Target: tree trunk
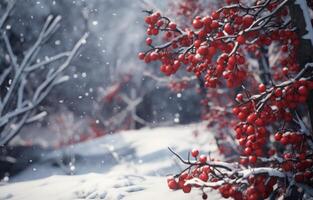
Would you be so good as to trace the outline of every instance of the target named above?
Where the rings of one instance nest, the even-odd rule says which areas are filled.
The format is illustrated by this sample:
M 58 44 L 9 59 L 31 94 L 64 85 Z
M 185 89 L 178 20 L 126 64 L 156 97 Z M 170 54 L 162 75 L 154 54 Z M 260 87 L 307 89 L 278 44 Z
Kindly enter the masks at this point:
M 303 67 L 304 67 L 306 63 L 308 63 L 313 62 L 313 40 L 312 36 L 313 32 L 312 25 L 310 19 L 308 7 L 306 0 L 291 0 L 289 5 L 289 9 L 292 23 L 297 29 L 296 31 L 299 37 L 300 41 L 299 52 L 298 50 L 297 57 L 298 62 L 302 68 Z M 313 129 L 313 91 L 310 91 L 309 96 L 307 103 L 308 106 L 311 125 L 311 129 Z M 310 36 L 308 37 L 302 38 L 304 37 L 302 36 Z

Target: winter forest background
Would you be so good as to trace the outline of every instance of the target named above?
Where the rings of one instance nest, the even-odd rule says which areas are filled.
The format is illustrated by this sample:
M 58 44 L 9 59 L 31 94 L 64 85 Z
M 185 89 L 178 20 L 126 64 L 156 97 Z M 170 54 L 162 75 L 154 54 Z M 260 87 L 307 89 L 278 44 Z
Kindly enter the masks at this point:
M 191 91 L 186 91 L 181 97 L 170 91 L 165 84 L 158 86 L 153 79 L 146 76 L 144 72 L 153 71 L 153 67 L 147 68 L 138 59 L 134 52 L 138 52 L 143 47 L 144 27 L 141 22 L 144 15 L 141 11 L 146 6 L 143 2 L 137 1 L 127 4 L 121 1 L 18 1 L 4 29 L 10 29 L 10 35 L 13 45 L 32 44 L 37 37 L 45 20 L 49 15 L 62 16 L 59 28 L 38 54 L 38 60 L 72 48 L 76 41 L 85 33 L 90 33 L 87 41 L 65 72 L 71 80 L 66 83 L 56 87 L 46 99 L 41 104 L 40 110 L 49 113 L 47 117 L 27 128 L 36 129 L 42 134 L 34 136 L 27 134 L 30 130 L 26 128 L 22 130 L 20 142 L 27 142 L 28 138 L 34 143 L 46 146 L 56 145 L 59 141 L 51 142 L 51 140 L 67 140 L 71 137 L 77 137 L 85 132 L 89 132 L 92 130 L 82 130 L 80 126 L 77 130 L 72 129 L 80 123 L 93 124 L 106 133 L 119 129 L 128 128 L 126 123 L 124 128 L 121 122 L 110 128 L 104 123 L 126 107 L 125 103 L 106 100 L 105 96 L 112 95 L 120 84 L 125 95 L 134 98 L 142 98 L 142 102 L 135 108 L 138 115 L 149 123 L 166 123 L 170 124 L 179 123 L 187 123 L 199 119 L 200 110 L 197 106 L 189 102 L 187 107 L 187 99 L 193 98 L 197 101 Z M 59 128 L 56 122 L 57 118 L 72 121 L 71 128 L 72 133 L 66 136 L 61 132 L 58 138 L 55 128 Z M 168 97 L 170 101 L 159 101 Z M 136 123 L 135 127 L 140 127 L 140 124 Z M 123 79 L 130 79 L 124 83 Z M 45 137 L 49 137 L 49 143 Z M 22 49 L 18 53 L 22 53 Z

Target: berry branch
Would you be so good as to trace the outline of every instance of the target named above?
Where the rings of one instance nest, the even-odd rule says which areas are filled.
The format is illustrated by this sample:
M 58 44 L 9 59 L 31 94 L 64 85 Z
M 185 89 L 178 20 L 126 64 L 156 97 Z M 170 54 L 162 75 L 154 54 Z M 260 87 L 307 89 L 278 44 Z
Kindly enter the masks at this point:
M 313 87 L 313 79 L 312 55 L 304 59 L 301 54 L 309 55 L 304 51 L 313 52 L 304 43 L 302 37 L 305 33 L 293 17 L 304 16 L 306 11 L 295 11 L 291 9 L 295 2 L 291 0 L 259 0 L 253 1 L 248 4 L 238 0 L 226 0 L 226 4 L 220 8 L 209 11 L 210 15 L 196 16 L 185 12 L 186 21 L 176 23 L 157 12 L 150 11 L 145 19 L 148 26 L 146 43 L 149 48 L 146 52 L 139 53 L 139 58 L 147 63 L 154 62 L 161 62 L 160 71 L 169 76 L 179 73 L 185 73 L 183 69 L 198 78 L 203 86 L 202 91 L 206 88 L 204 98 L 201 103 L 204 108 L 203 120 L 208 120 L 208 127 L 216 127 L 214 135 L 220 151 L 226 157 L 238 156 L 238 160 L 232 160 L 228 163 L 214 160 L 204 155 L 198 156 L 200 150 L 193 150 L 190 155 L 196 159 L 192 162 L 189 155 L 186 161 L 170 149 L 170 150 L 187 168 L 168 180 L 168 184 L 171 189 L 181 189 L 185 192 L 190 192 L 192 187 L 209 187 L 219 190 L 224 198 L 231 197 L 235 199 L 259 199 L 283 197 L 287 199 L 308 197 L 311 193 L 301 189 L 309 187 L 313 182 L 313 162 L 312 158 L 313 148 L 313 140 L 312 127 L 308 128 L 307 123 L 313 117 L 308 115 L 306 104 L 312 108 L 311 98 Z M 184 10 L 196 10 L 194 5 L 201 6 L 198 1 L 191 3 L 187 0 L 182 0 Z M 202 198 L 206 199 L 208 195 L 204 193 Z

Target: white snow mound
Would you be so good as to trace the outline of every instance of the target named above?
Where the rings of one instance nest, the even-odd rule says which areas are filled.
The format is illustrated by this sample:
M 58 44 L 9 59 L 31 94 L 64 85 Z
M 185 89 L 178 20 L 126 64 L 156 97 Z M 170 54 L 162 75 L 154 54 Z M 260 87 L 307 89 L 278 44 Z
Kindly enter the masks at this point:
M 185 158 L 192 147 L 197 147 L 206 152 L 216 152 L 216 148 L 212 134 L 207 132 L 204 125 L 195 124 L 193 125 L 127 131 L 107 136 L 59 150 L 43 156 L 42 161 L 32 165 L 26 170 L 14 177 L 12 177 L 8 183 L 0 186 L 0 200 L 8 199 L 17 200 L 66 200 L 77 199 L 136 200 L 157 199 L 176 200 L 201 199 L 201 191 L 194 190 L 189 194 L 185 194 L 181 191 L 171 191 L 167 188 L 166 181 L 166 175 L 178 173 L 184 166 L 179 163 L 167 149 L 169 146 Z M 64 155 L 76 158 L 68 164 L 61 164 L 60 159 Z M 219 199 L 219 195 L 214 192 L 210 192 L 209 199 Z M 198 130 L 201 134 L 195 138 L 194 130 Z M 55 163 L 59 163 L 56 167 Z

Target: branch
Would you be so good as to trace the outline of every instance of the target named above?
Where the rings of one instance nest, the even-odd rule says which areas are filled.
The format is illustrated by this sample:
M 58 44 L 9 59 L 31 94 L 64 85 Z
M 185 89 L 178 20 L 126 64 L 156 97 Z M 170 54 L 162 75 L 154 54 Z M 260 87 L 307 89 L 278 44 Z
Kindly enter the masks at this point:
M 15 4 L 16 0 L 10 0 L 8 3 L 7 7 L 5 11 L 0 19 L 0 29 L 1 29 L 7 19 L 7 18 L 9 14 L 13 8 Z
M 70 56 L 71 52 L 70 51 L 68 52 L 63 52 L 54 56 L 48 58 L 44 61 L 34 64 L 28 67 L 23 71 L 27 72 L 30 72 L 35 70 L 41 67 L 56 61 L 65 57 L 66 57 Z
M 37 40 L 33 46 L 28 50 L 23 60 L 17 70 L 12 81 L 12 83 L 9 88 L 9 89 L 4 98 L 2 106 L 0 108 L 0 117 L 3 113 L 4 109 L 13 95 L 16 88 L 18 86 L 21 79 L 20 78 L 22 75 L 23 71 L 27 65 L 29 61 L 32 57 L 33 55 L 42 43 L 42 42 L 47 34 L 47 29 L 49 29 L 49 25 L 51 24 L 51 26 L 55 26 L 55 24 L 53 21 L 52 23 L 50 22 L 54 19 L 53 18 L 52 16 L 49 16 L 46 21 L 41 31 Z M 58 22 L 61 19 L 57 17 L 53 20 Z
M 81 46 L 82 45 L 86 43 L 86 39 L 88 38 L 88 33 L 85 33 L 81 39 L 77 42 L 69 55 L 63 64 L 53 73 L 47 77 L 47 78 L 37 89 L 33 97 L 33 99 L 34 103 L 39 96 L 42 91 L 51 84 L 53 84 L 53 82 L 62 71 L 67 68 L 73 58 L 76 54 L 78 50 Z
M 175 152 L 169 147 L 168 146 L 169 151 L 175 155 L 181 162 L 187 165 L 196 166 L 202 166 L 207 165 L 212 167 L 221 168 L 229 171 L 233 171 L 235 169 L 233 165 L 233 164 L 228 163 L 219 161 L 207 161 L 206 163 L 202 163 L 195 161 L 197 162 L 192 162 L 189 160 L 185 160 L 179 155 Z
M 8 53 L 10 57 L 10 60 L 13 65 L 15 71 L 17 70 L 18 66 L 16 57 L 13 52 L 12 47 L 12 45 L 11 45 L 6 33 L 7 32 L 3 32 L 2 35 L 5 42 L 5 45 Z
M 23 78 L 18 91 L 18 105 L 16 109 L 12 111 L 7 113 L 3 116 L 0 117 L 0 127 L 8 124 L 12 120 L 22 115 L 21 120 L 15 128 L 9 131 L 0 141 L 0 145 L 5 145 L 9 143 L 15 136 L 23 125 L 26 123 L 32 122 L 44 116 L 44 112 L 40 115 L 35 116 L 29 119 L 34 108 L 39 105 L 50 92 L 53 88 L 55 86 L 68 80 L 68 76 L 61 76 L 61 73 L 67 68 L 79 49 L 86 41 L 88 35 L 86 32 L 82 37 L 75 45 L 69 54 L 67 58 L 63 64 L 56 69 L 58 70 L 48 73 L 47 79 L 38 86 L 31 101 L 23 101 L 23 94 L 25 82 Z M 24 73 L 19 76 L 24 76 Z

